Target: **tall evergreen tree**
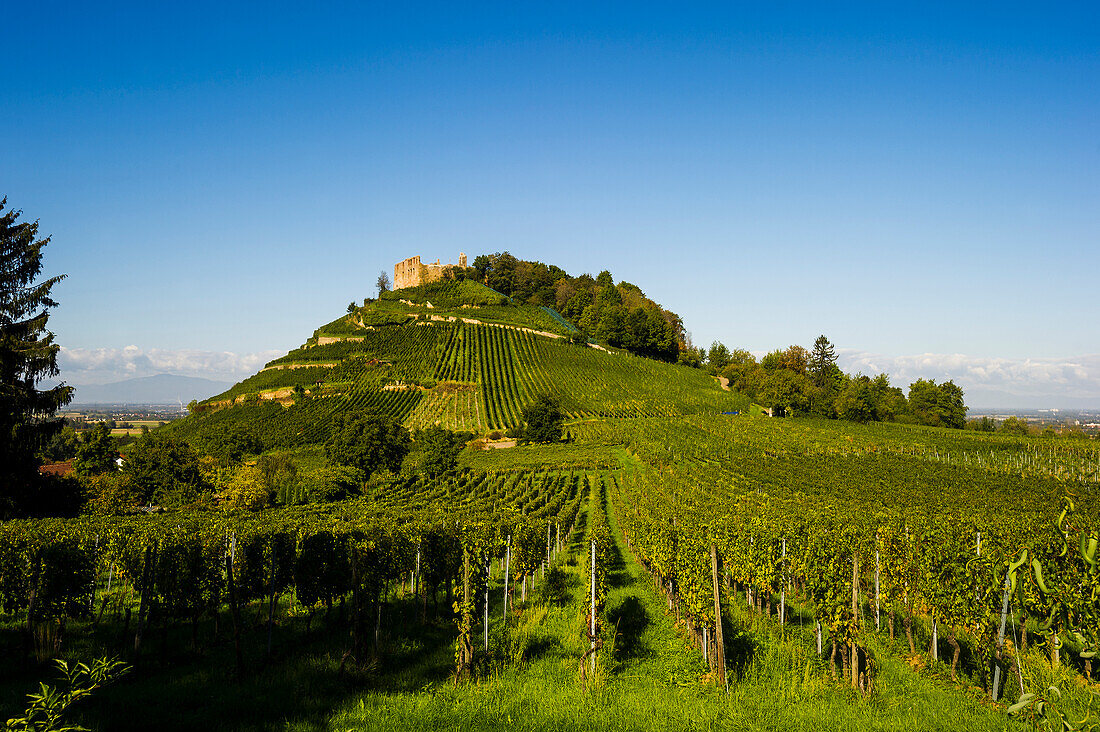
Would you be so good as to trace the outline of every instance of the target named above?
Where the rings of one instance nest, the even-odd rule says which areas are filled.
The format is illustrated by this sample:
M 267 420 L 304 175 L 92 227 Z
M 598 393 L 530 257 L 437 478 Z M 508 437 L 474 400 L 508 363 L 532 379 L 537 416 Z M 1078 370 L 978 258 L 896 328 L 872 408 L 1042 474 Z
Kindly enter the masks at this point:
M 837 360 L 834 346 L 825 335 L 819 335 L 814 344 L 810 359 L 810 371 L 813 376 L 815 385 L 821 388 L 825 388 Z
M 21 210 L 5 210 L 7 198 L 0 200 L 0 518 L 27 511 L 37 480 L 36 450 L 64 427 L 62 421 L 54 418 L 57 410 L 71 400 L 71 388 L 63 384 L 42 391 L 36 388 L 41 379 L 58 375 L 57 356 L 60 347 L 54 343 L 54 334 L 46 330 L 49 309 L 58 305 L 50 296 L 51 289 L 65 276 L 61 274 L 36 283 L 42 269 L 42 250 L 51 238 L 38 239 L 38 222 L 20 222 Z

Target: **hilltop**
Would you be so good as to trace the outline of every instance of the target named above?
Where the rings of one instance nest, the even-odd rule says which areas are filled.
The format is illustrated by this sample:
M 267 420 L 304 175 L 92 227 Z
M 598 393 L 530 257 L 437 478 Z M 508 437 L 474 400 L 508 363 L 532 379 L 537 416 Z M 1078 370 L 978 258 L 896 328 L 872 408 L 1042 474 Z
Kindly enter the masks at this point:
M 716 380 L 704 372 L 651 359 L 588 341 L 570 322 L 550 307 L 522 302 L 468 279 L 439 281 L 385 293 L 377 299 L 349 305 L 348 312 L 317 329 L 302 346 L 268 363 L 262 370 L 214 397 L 191 405 L 192 415 L 169 428 L 181 437 L 202 439 L 213 431 L 241 429 L 251 432 L 266 449 L 281 449 L 325 442 L 335 416 L 350 412 L 384 414 L 413 428 L 434 425 L 480 433 L 518 426 L 522 408 L 542 392 L 556 396 L 570 419 L 652 417 L 735 411 L 748 406 L 744 398 L 722 390 Z

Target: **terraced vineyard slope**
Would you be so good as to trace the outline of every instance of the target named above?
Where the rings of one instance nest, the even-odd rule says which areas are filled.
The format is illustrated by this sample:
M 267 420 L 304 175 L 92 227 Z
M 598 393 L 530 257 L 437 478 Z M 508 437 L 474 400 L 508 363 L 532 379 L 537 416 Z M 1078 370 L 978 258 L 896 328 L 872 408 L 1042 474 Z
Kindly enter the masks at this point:
M 699 370 L 677 366 L 586 343 L 573 343 L 568 323 L 550 308 L 512 304 L 508 298 L 480 284 L 467 281 L 435 283 L 390 293 L 318 329 L 303 346 L 267 364 L 263 370 L 195 407 L 194 414 L 171 428 L 183 437 L 199 436 L 206 431 L 240 426 L 256 433 L 266 449 L 292 447 L 325 441 L 334 415 L 351 412 L 383 414 L 404 422 L 411 428 L 434 425 L 477 432 L 506 429 L 519 423 L 523 407 L 541 393 L 556 395 L 571 419 L 598 417 L 658 417 L 734 411 L 746 407 L 744 399 L 722 390 L 713 378 Z

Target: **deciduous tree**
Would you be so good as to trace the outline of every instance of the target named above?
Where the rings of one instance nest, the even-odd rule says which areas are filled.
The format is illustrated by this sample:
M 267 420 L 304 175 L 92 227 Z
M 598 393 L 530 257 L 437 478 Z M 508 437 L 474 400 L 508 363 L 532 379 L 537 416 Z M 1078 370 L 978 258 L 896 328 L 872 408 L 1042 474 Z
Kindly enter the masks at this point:
M 807 412 L 810 404 L 808 379 L 803 375 L 789 369 L 779 368 L 768 374 L 760 388 L 759 397 L 765 405 L 775 408 L 783 415 L 789 415 Z
M 709 348 L 707 356 L 707 361 L 708 365 L 715 373 L 720 372 L 729 364 L 731 355 L 729 350 L 725 345 L 718 341 L 714 341 Z
M 263 474 L 258 467 L 251 465 L 241 465 L 232 475 L 222 490 L 222 499 L 221 508 L 229 512 L 256 511 L 271 505 L 273 498 L 273 493 L 265 483 Z
M 549 395 L 541 395 L 523 410 L 522 416 L 526 426 L 523 436 L 522 441 L 526 443 L 552 443 L 561 441 L 562 429 L 562 423 L 565 416 L 557 399 Z
M 199 455 L 187 442 L 151 433 L 137 442 L 127 456 L 124 465 L 124 471 L 133 478 L 138 487 L 143 502 L 153 502 L 164 505 L 180 505 L 194 502 L 210 489 L 200 470 Z
M 454 469 L 457 465 L 457 459 L 465 444 L 473 436 L 469 433 L 457 433 L 437 425 L 433 425 L 414 434 L 414 441 L 420 456 L 420 468 L 427 474 L 434 477 Z
M 332 436 L 326 444 L 326 453 L 332 462 L 360 469 L 367 478 L 379 469 L 385 468 L 397 472 L 410 448 L 410 436 L 408 430 L 393 420 L 382 416 L 357 414 L 337 420 Z
M 96 475 L 117 470 L 115 461 L 118 455 L 116 442 L 112 437 L 106 423 L 100 422 L 93 429 L 85 431 L 81 437 L 81 442 L 76 454 L 73 467 L 77 475 L 86 476 Z
M 1010 416 L 1003 421 L 999 430 L 1001 433 L 1013 435 L 1026 436 L 1030 433 L 1027 421 L 1014 416 Z
M 910 411 L 919 423 L 932 426 L 941 426 L 962 429 L 965 425 L 965 417 L 967 409 L 963 401 L 963 390 L 951 380 L 937 386 L 934 380 L 919 379 L 910 385 L 908 403 Z

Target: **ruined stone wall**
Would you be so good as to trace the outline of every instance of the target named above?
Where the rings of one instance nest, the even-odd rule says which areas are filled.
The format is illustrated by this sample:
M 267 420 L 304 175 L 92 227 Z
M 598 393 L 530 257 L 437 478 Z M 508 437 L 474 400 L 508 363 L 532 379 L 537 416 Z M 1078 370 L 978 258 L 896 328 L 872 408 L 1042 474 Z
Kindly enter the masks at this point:
M 421 265 L 419 256 L 415 256 L 407 259 L 394 265 L 393 289 L 400 289 L 415 286 L 420 283 L 420 273 Z
M 422 264 L 420 256 L 414 256 L 394 264 L 393 289 L 397 290 L 409 287 L 413 287 L 442 279 L 444 268 L 455 265 L 450 264 L 442 265 L 438 259 L 432 264 Z M 459 267 L 466 267 L 466 259 L 465 253 L 459 253 Z

